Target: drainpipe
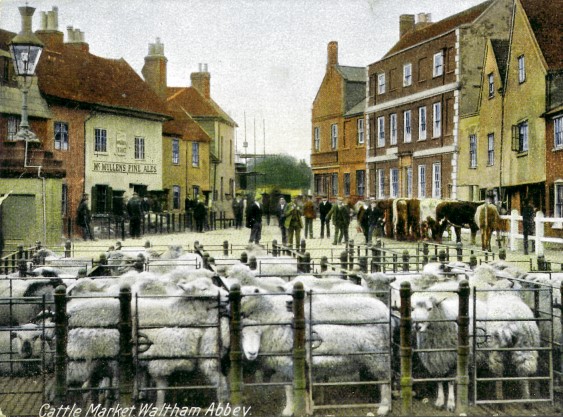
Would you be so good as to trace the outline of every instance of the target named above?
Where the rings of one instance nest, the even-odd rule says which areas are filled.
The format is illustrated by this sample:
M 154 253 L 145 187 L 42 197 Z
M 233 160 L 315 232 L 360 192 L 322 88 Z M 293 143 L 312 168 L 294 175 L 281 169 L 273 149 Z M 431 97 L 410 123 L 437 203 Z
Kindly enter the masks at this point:
M 28 150 L 28 145 L 29 141 L 26 139 L 25 143 L 24 168 L 38 168 L 37 177 L 42 180 L 42 187 L 43 223 L 43 241 L 45 245 L 47 242 L 47 238 L 46 217 L 46 178 L 41 176 L 41 172 L 42 166 L 40 165 L 36 166 L 27 164 Z

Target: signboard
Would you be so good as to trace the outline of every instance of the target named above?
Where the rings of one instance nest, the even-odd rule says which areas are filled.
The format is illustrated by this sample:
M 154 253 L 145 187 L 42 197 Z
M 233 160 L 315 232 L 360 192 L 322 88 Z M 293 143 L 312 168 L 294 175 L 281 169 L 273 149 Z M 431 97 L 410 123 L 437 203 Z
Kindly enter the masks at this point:
M 116 139 L 116 155 L 119 156 L 126 156 L 127 147 L 126 136 L 124 132 L 117 132 Z
M 153 164 L 127 163 L 115 162 L 94 162 L 93 172 L 105 172 L 131 174 L 157 174 L 157 166 Z

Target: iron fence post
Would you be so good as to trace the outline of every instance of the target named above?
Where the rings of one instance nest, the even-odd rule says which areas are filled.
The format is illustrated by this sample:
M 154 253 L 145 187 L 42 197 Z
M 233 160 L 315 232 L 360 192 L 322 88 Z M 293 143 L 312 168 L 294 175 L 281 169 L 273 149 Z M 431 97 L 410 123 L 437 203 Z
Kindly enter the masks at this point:
M 56 288 L 54 297 L 55 307 L 55 376 L 54 399 L 56 405 L 63 405 L 67 392 L 67 382 L 66 378 L 67 358 L 66 353 L 68 330 L 68 319 L 66 309 L 67 300 L 66 297 L 66 288 L 63 284 Z
M 133 383 L 133 376 L 132 330 L 131 301 L 132 298 L 130 286 L 125 285 L 120 288 L 119 298 L 120 308 L 120 320 L 118 325 L 120 349 L 119 358 L 119 402 L 126 407 L 132 405 Z
M 228 256 L 229 254 L 229 244 L 227 240 L 226 239 L 223 243 L 223 252 L 224 256 Z
M 242 362 L 241 339 L 241 292 L 239 284 L 234 284 L 230 289 L 229 293 L 230 309 L 230 350 L 229 354 L 230 360 L 230 367 L 228 377 L 230 396 L 230 402 L 234 405 L 240 405 L 242 402 Z
M 467 414 L 468 408 L 469 380 L 469 368 L 468 364 L 469 358 L 469 299 L 470 291 L 469 284 L 467 280 L 460 281 L 458 294 L 459 298 L 458 313 L 458 327 L 457 370 L 457 396 L 456 411 L 460 414 Z
M 408 416 L 412 415 L 412 399 L 413 395 L 412 390 L 412 357 L 411 334 L 412 327 L 411 312 L 411 284 L 407 281 L 401 282 L 400 293 L 401 302 L 400 309 L 400 348 L 401 370 L 401 411 L 402 415 Z
M 304 304 L 305 292 L 302 282 L 297 282 L 293 288 L 294 340 L 293 351 L 293 376 L 294 406 L 293 415 L 297 417 L 302 417 L 306 415 L 306 398 L 307 394 L 306 387 L 306 361 L 305 338 L 305 321 Z

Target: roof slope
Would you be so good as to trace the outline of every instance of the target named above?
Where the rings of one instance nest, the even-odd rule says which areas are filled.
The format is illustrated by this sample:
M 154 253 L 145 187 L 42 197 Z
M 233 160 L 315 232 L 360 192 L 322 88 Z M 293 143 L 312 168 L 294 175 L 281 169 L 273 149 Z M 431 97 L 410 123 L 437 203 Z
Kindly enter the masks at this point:
M 38 84 L 41 92 L 46 96 L 95 105 L 100 105 L 168 117 L 165 103 L 158 97 L 148 85 L 133 69 L 124 59 L 107 59 L 96 56 L 72 46 L 64 45 L 61 51 L 44 50 L 39 62 L 37 69 Z
M 504 85 L 506 78 L 507 67 L 509 51 L 509 40 L 491 39 L 491 43 L 494 55 L 496 60 L 502 83 Z
M 220 118 L 226 123 L 236 127 L 238 126 L 234 120 L 225 112 L 221 109 L 219 105 L 210 98 L 205 98 L 195 87 L 168 87 L 167 92 L 167 100 L 169 108 L 176 106 L 185 110 L 193 117 L 203 117 Z
M 166 134 L 173 135 L 178 135 L 187 140 L 194 142 L 210 142 L 211 138 L 199 125 L 198 123 L 191 118 L 191 116 L 181 109 L 173 109 L 173 106 L 169 106 L 169 112 L 174 117 L 173 120 L 166 121 L 163 126 L 163 130 Z
M 563 69 L 563 54 L 562 50 L 563 40 L 563 3 L 559 0 L 521 0 L 522 6 L 527 16 L 537 41 L 548 66 L 552 70 Z
M 456 28 L 462 25 L 470 23 L 476 19 L 492 4 L 493 0 L 489 0 L 461 12 L 419 29 L 416 29 L 406 33 L 387 53 L 384 58 L 389 56 L 395 53 L 413 46 L 419 43 L 424 42 L 437 36 L 447 33 Z
M 364 100 L 366 92 L 366 71 L 364 67 L 356 67 L 335 65 L 335 68 L 342 77 L 345 84 L 344 87 L 344 113 L 348 112 L 358 104 Z

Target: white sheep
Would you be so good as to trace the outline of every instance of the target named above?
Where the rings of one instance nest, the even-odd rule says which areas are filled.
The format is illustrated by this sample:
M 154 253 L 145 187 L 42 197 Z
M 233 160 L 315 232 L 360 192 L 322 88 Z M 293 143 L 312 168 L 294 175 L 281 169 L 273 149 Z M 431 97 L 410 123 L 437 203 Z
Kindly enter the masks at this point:
M 369 376 L 379 380 L 388 378 L 389 360 L 388 355 L 349 355 L 350 351 L 355 352 L 387 352 L 389 348 L 389 330 L 386 324 L 351 325 L 337 322 L 345 317 L 348 323 L 359 322 L 389 320 L 389 311 L 384 304 L 373 298 L 363 297 L 342 299 L 326 296 L 314 297 L 312 306 L 313 318 L 306 314 L 312 332 L 320 343 L 313 352 L 312 370 L 316 378 L 324 379 L 338 375 L 355 375 L 362 369 Z M 291 326 L 292 314 L 285 308 L 289 297 L 285 295 L 269 294 L 256 294 L 255 290 L 243 298 L 241 309 L 243 316 L 242 344 L 244 354 L 247 360 L 255 360 L 259 358 L 262 368 L 269 372 L 273 371 L 282 376 L 284 381 L 290 381 L 292 377 L 292 359 L 286 355 L 266 355 L 275 352 L 289 352 L 293 345 L 293 332 Z M 389 384 L 381 384 L 381 403 L 378 409 L 378 415 L 384 415 L 389 412 L 391 404 L 391 392 Z M 291 415 L 293 411 L 293 394 L 291 386 L 286 385 L 286 403 L 281 415 Z M 243 288 L 243 293 L 249 292 Z M 258 355 L 265 352 L 265 356 Z
M 487 292 L 483 297 L 477 297 L 475 308 L 470 296 L 469 314 L 471 322 L 469 326 L 470 334 L 473 327 L 472 321 L 477 320 L 477 334 L 471 336 L 477 338 L 477 345 L 485 345 L 492 349 L 489 354 L 478 352 L 476 360 L 479 367 L 487 366 L 495 376 L 502 377 L 504 370 L 502 359 L 505 353 L 496 349 L 523 347 L 521 348 L 539 347 L 539 331 L 534 321 L 520 321 L 520 319 L 534 318 L 531 310 L 515 295 L 502 291 L 497 292 Z M 456 321 L 459 301 L 457 296 L 452 296 L 448 293 L 430 293 L 416 293 L 411 297 L 412 315 L 418 349 L 449 348 L 455 349 L 457 345 L 457 326 Z M 420 352 L 418 356 L 431 377 L 452 377 L 456 367 L 456 352 L 443 351 L 441 352 Z M 511 362 L 519 376 L 527 377 L 535 373 L 537 368 L 537 350 L 509 351 Z M 448 410 L 453 412 L 455 408 L 454 383 L 449 381 L 447 404 L 442 383 L 438 383 L 438 396 L 434 405 L 439 408 L 446 405 Z M 523 398 L 529 398 L 528 381 L 522 380 Z M 502 399 L 502 385 L 497 383 L 497 398 Z M 443 284 L 438 284 L 428 290 L 444 289 Z M 480 319 L 498 319 L 498 321 L 480 321 Z M 501 282 L 499 286 L 505 289 L 505 283 Z
M 0 375 L 16 376 L 36 374 L 42 372 L 42 360 L 44 360 L 45 370 L 49 371 L 53 369 L 54 362 L 53 347 L 54 325 L 49 319 L 43 323 L 29 323 L 16 327 L 11 330 L 6 330 L 0 331 Z
M 141 338 L 140 342 L 149 346 L 146 350 L 141 346 L 137 353 L 137 357 L 157 386 L 157 407 L 162 407 L 165 399 L 165 390 L 168 386 L 169 377 L 176 371 L 193 371 L 199 368 L 209 383 L 216 384 L 218 388 L 219 400 L 225 400 L 227 395 L 226 378 L 220 371 L 219 362 L 226 353 L 229 345 L 228 336 L 228 320 L 222 317 L 223 311 L 221 307 L 227 300 L 227 293 L 212 283 L 211 278 L 201 277 L 190 281 L 179 283 L 178 297 L 170 298 L 140 298 L 137 312 L 139 325 L 138 331 Z M 217 359 L 203 358 L 198 356 L 217 356 Z M 221 340 L 221 350 L 218 346 L 217 340 Z M 215 325 L 219 325 L 222 331 L 220 333 Z
M 4 326 L 14 324 L 24 324 L 30 322 L 42 310 L 52 305 L 54 299 L 53 296 L 55 288 L 64 282 L 59 278 L 47 279 L 10 279 L 0 280 L 0 298 L 4 300 L 0 304 L 0 326 Z M 44 295 L 46 304 L 44 307 L 41 300 Z

